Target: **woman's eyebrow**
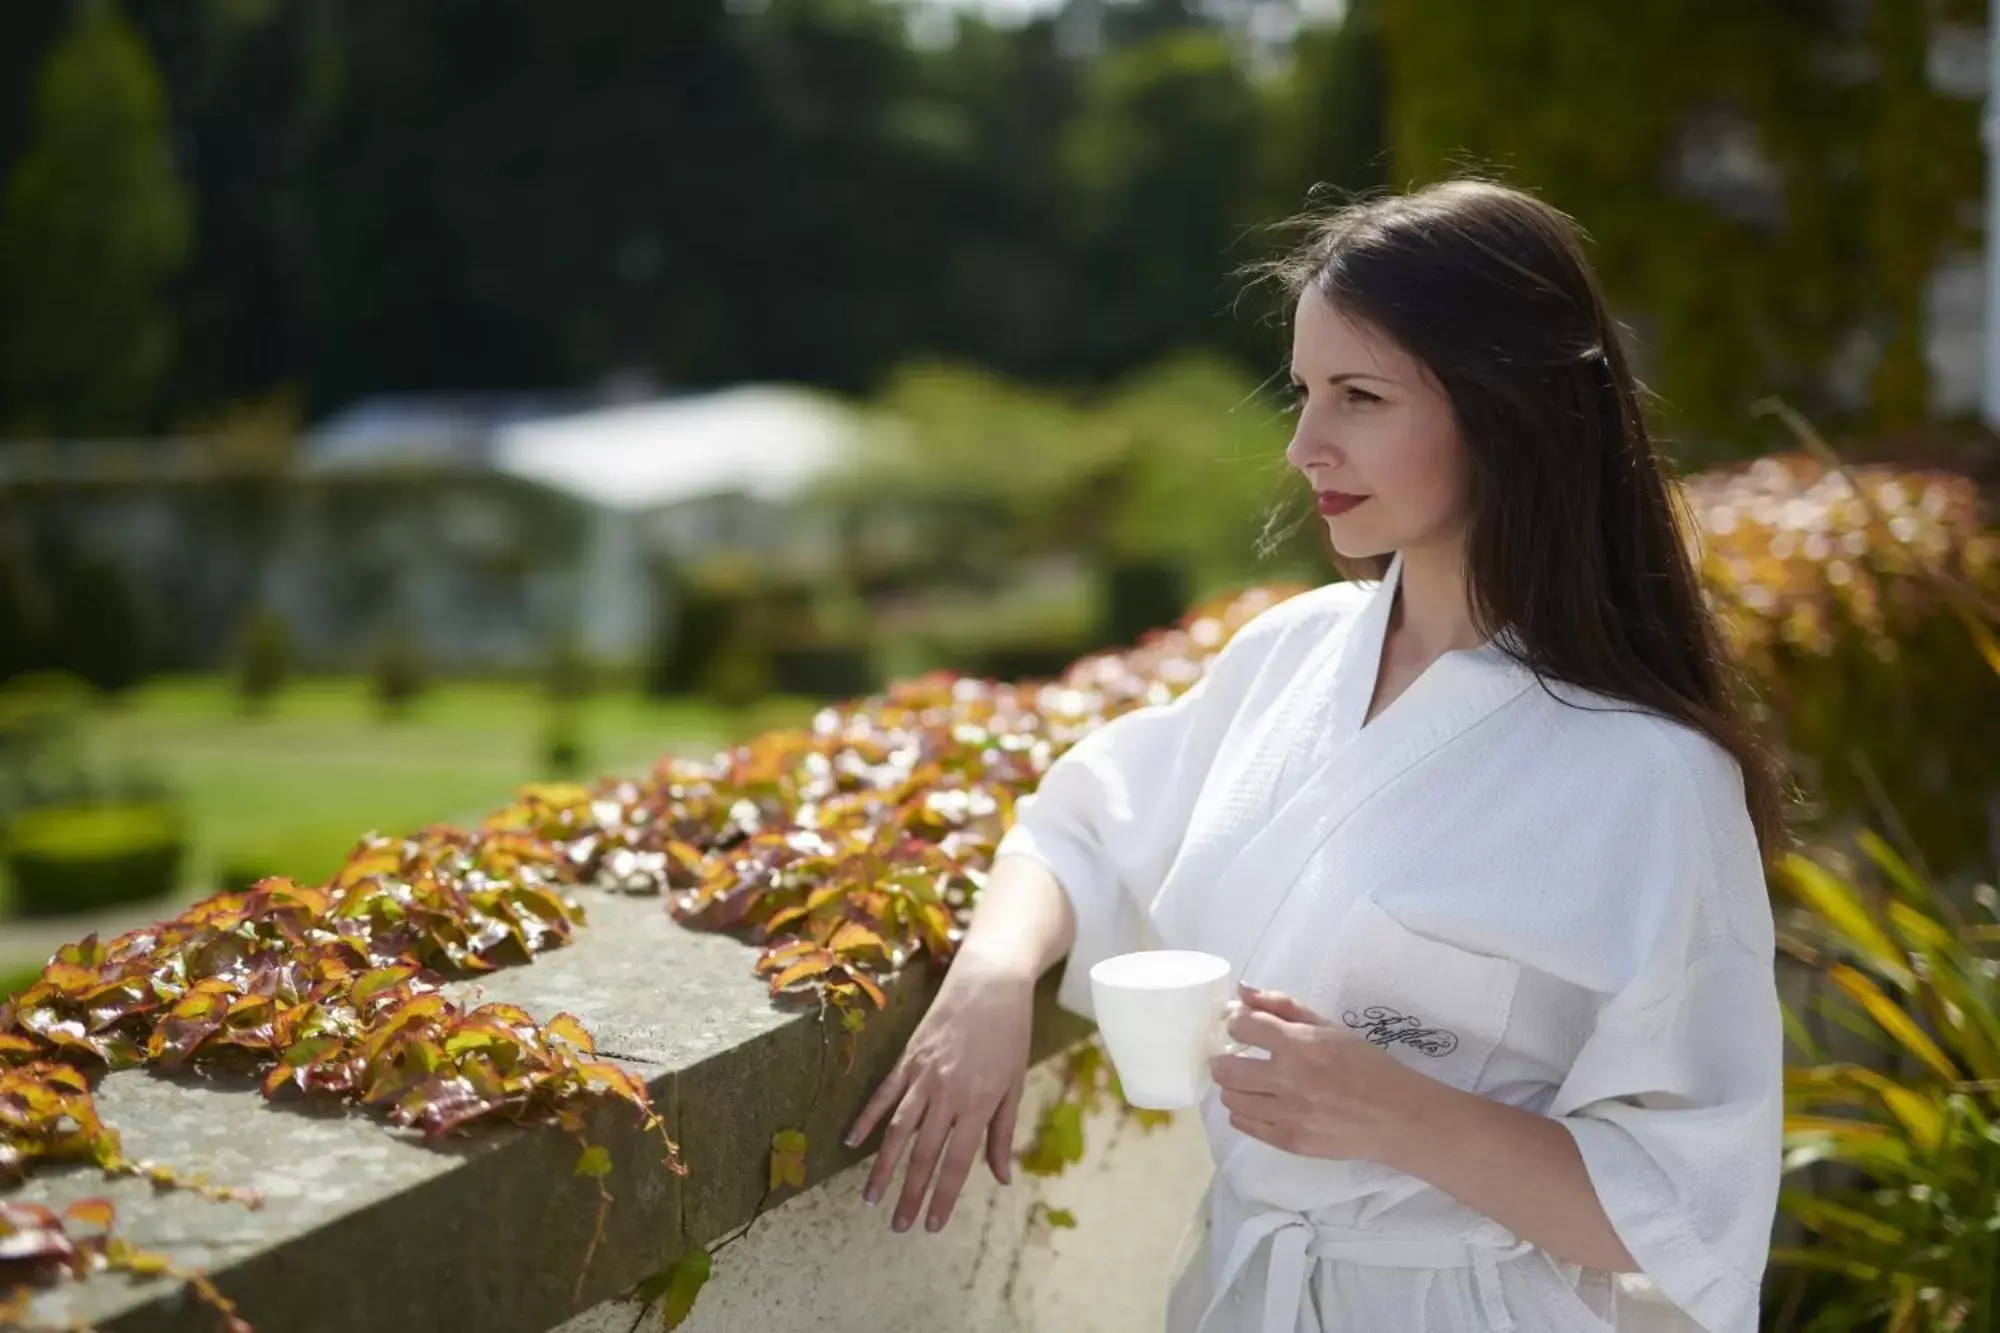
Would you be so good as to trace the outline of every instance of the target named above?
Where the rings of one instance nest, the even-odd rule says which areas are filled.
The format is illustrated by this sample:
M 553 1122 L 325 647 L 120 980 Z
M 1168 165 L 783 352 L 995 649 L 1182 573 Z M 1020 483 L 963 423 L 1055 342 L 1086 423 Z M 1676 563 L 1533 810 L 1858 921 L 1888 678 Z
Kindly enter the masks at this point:
M 1369 380 L 1385 384 L 1393 384 L 1395 381 L 1389 377 L 1365 372 L 1342 372 L 1327 377 L 1325 382 L 1331 386 L 1338 386 L 1344 383 L 1359 380 Z M 1291 378 L 1294 383 L 1301 382 L 1302 378 L 1296 371 L 1291 371 Z

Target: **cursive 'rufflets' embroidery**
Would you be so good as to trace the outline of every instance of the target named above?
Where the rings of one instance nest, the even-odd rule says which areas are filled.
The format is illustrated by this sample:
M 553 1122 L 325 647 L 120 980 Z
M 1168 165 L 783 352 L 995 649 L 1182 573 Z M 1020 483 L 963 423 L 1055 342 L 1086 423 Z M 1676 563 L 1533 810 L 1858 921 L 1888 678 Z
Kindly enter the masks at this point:
M 1445 1029 L 1420 1027 L 1421 1020 L 1384 1006 L 1372 1006 L 1358 1013 L 1347 1011 L 1342 1020 L 1372 1044 L 1382 1047 L 1400 1043 L 1431 1057 L 1450 1055 L 1458 1045 L 1458 1035 Z

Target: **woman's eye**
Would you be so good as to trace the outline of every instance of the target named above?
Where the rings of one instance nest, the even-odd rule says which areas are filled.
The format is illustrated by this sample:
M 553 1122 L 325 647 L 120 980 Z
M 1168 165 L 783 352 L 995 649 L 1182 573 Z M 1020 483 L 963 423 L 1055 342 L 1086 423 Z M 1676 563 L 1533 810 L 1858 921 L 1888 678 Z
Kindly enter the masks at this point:
M 1307 397 L 1307 391 L 1304 385 L 1297 382 L 1292 382 L 1286 387 L 1285 394 L 1286 403 L 1291 408 L 1296 409 L 1303 406 Z
M 1373 404 L 1382 401 L 1379 396 L 1360 388 L 1350 387 L 1348 391 L 1348 401 L 1358 404 L 1365 405 Z

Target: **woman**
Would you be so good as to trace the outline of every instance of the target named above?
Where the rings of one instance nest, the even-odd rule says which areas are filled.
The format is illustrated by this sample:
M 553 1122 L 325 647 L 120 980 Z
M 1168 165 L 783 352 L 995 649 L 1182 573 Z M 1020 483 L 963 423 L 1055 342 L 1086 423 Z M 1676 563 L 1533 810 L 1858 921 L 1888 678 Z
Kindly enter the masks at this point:
M 1776 777 L 1741 719 L 1619 338 L 1567 219 L 1524 194 L 1484 183 L 1457 182 L 1340 211 L 1280 270 L 1296 300 L 1291 376 L 1300 411 L 1287 458 L 1314 490 L 1337 556 L 1359 577 L 1282 602 L 1244 627 L 1187 696 L 1109 722 L 1057 761 L 1002 843 L 967 937 L 933 1008 L 855 1127 L 856 1142 L 889 1122 L 867 1194 L 875 1202 L 909 1153 L 894 1225 L 943 1225 L 981 1147 L 1004 1181 L 1021 1092 L 1035 978 L 1067 955 L 1063 1003 L 1088 1015 L 1090 965 L 1129 949 L 1176 946 L 1224 955 L 1245 983 L 1230 1034 L 1267 1054 L 1222 1056 L 1202 1115 L 1217 1171 L 1169 1305 L 1172 1330 L 1366 1333 L 1663 1329 L 1752 1333 L 1779 1177 L 1781 1028 L 1763 864 L 1781 837 Z

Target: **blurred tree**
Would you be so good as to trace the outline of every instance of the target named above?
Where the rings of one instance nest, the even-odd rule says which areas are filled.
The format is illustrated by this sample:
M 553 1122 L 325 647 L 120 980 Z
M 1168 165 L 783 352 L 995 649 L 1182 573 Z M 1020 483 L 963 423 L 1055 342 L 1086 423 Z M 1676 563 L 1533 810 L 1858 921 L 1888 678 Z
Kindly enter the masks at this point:
M 124 0 L 134 24 L 145 36 L 170 88 L 185 177 L 200 222 L 188 271 L 179 288 L 180 338 L 168 405 L 171 416 L 199 430 L 202 417 L 253 412 L 309 372 L 301 309 L 306 251 L 314 225 L 305 192 L 307 153 L 340 102 L 345 62 L 338 0 Z
M 290 625 L 283 615 L 270 607 L 259 605 L 247 612 L 238 625 L 234 647 L 235 690 L 242 710 L 250 714 L 264 714 L 286 684 L 294 668 L 294 643 Z
M 931 222 L 949 241 L 917 247 L 932 273 L 896 275 L 896 281 L 920 281 L 927 295 L 918 307 L 926 324 L 916 332 L 915 345 L 951 359 L 982 364 L 1007 375 L 1050 382 L 1073 373 L 1071 315 L 1083 272 L 1072 199 L 1059 165 L 1060 143 L 1077 107 L 1083 81 L 1079 63 L 1059 50 L 1056 25 L 1048 20 L 1008 29 L 969 19 L 961 21 L 955 45 L 923 56 L 921 96 L 933 124 L 952 126 L 956 150 L 934 158 L 935 196 L 944 210 Z M 906 344 L 891 354 L 900 361 L 914 350 Z
M 1375 0 L 1351 0 L 1342 21 L 1302 26 L 1291 44 L 1289 60 L 1258 86 L 1261 124 L 1253 214 L 1265 227 L 1247 238 L 1250 259 L 1267 257 L 1299 239 L 1291 229 L 1275 225 L 1310 211 L 1317 214 L 1388 185 L 1387 90 L 1379 7 Z M 1259 369 L 1281 366 L 1289 356 L 1289 312 L 1275 290 L 1260 288 L 1242 294 L 1225 344 Z
M 153 665 L 153 627 L 139 586 L 130 568 L 112 557 L 71 550 L 54 562 L 50 583 L 48 629 L 49 665 L 71 673 L 109 694 L 120 694 L 145 680 Z
M 0 538 L 0 682 L 45 666 L 47 649 L 42 610 L 29 576 L 30 571 L 17 543 Z
M 1097 426 L 1118 443 L 1125 476 L 1104 537 L 1109 550 L 1121 559 L 1173 558 L 1193 575 L 1202 593 L 1259 578 L 1325 574 L 1318 543 L 1323 530 L 1283 456 L 1290 424 L 1275 397 L 1259 393 L 1258 384 L 1227 359 L 1211 354 L 1185 354 L 1123 379 L 1093 405 Z
M 1233 44 L 1224 33 L 1171 28 L 1155 38 L 1110 53 L 1090 66 L 1082 106 L 1066 131 L 1063 162 L 1081 231 L 1086 276 L 1078 291 L 1076 369 L 1095 378 L 1113 375 L 1185 345 L 1219 342 L 1232 292 L 1223 277 L 1230 262 L 1247 256 L 1233 244 L 1252 215 L 1250 196 L 1258 132 L 1258 105 Z
M 750 5 L 613 0 L 566 10 L 520 1 L 122 0 L 171 89 L 172 135 L 201 224 L 185 280 L 175 285 L 175 372 L 156 418 L 195 427 L 296 398 L 307 419 L 367 392 L 576 386 L 616 374 L 680 386 L 774 377 L 873 391 L 911 359 L 943 358 L 1050 385 L 1109 381 L 1176 347 L 1207 345 L 1266 361 L 1273 348 L 1228 312 L 1246 224 L 1297 209 L 1309 183 L 1364 184 L 1381 96 L 1362 26 L 1309 33 L 1269 79 L 1248 5 L 1072 0 L 1066 12 L 1018 26 L 960 17 L 952 41 L 912 44 L 903 11 L 877 0 L 776 0 Z M 38 58 L 70 0 L 17 0 L 0 20 L 0 70 Z M 133 159 L 163 161 L 156 122 L 122 133 Z M 0 164 L 21 163 L 0 97 Z M 1073 18 L 1090 19 L 1096 41 L 1077 45 Z M 71 384 L 66 397 L 93 407 L 95 388 Z
M 395 617 L 382 627 L 371 646 L 368 667 L 373 696 L 380 715 L 384 720 L 393 721 L 404 718 L 429 686 L 429 674 L 423 646 L 416 630 L 403 618 Z
M 147 430 L 173 349 L 173 321 L 165 290 L 186 257 L 190 225 L 188 199 L 175 173 L 164 89 L 146 47 L 112 0 L 79 4 L 69 29 L 50 51 L 40 74 L 32 143 L 7 178 L 0 220 L 0 382 L 6 396 L 0 417 L 25 433 L 112 434 Z
M 966 153 L 973 131 L 965 105 L 925 81 L 896 11 L 873 0 L 775 0 L 741 20 L 740 36 L 758 96 L 762 134 L 737 148 L 751 151 L 760 171 L 757 198 L 707 280 L 721 283 L 718 301 L 743 328 L 751 361 L 769 376 L 804 378 L 852 390 L 868 384 L 914 342 L 921 346 L 932 318 L 931 291 L 960 216 L 948 189 L 952 163 Z
M 1381 187 L 1388 182 L 1387 91 L 1379 7 L 1373 0 L 1351 0 L 1345 18 L 1339 22 L 1304 26 L 1293 40 L 1290 61 L 1260 89 L 1263 103 L 1258 215 L 1277 219 L 1301 208 L 1314 187 L 1327 187 L 1332 201 Z
M 1955 99 L 1931 84 L 1925 62 L 1946 23 L 1977 23 L 1984 7 L 1969 0 L 1882 0 L 1870 5 L 1744 5 L 1731 0 L 1631 0 L 1613 22 L 1590 0 L 1439 0 L 1423 6 L 1383 6 L 1396 176 L 1418 182 L 1473 165 L 1496 169 L 1575 215 L 1595 239 L 1594 255 L 1616 308 L 1641 331 L 1641 364 L 1696 458 L 1726 439 L 1743 448 L 1746 405 L 1775 390 L 1824 417 L 1839 408 L 1842 384 L 1869 374 L 1835 370 L 1834 355 L 1845 346 L 1877 347 L 1875 407 L 1889 423 L 1906 422 L 1927 409 L 1921 311 L 1934 263 L 1970 235 L 1965 216 L 1982 183 L 1976 101 Z
M 69 0 L 15 0 L 0 7 L 0 165 L 16 160 L 24 149 L 32 130 L 36 74 L 50 45 L 60 36 L 70 12 Z

